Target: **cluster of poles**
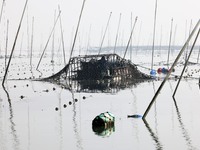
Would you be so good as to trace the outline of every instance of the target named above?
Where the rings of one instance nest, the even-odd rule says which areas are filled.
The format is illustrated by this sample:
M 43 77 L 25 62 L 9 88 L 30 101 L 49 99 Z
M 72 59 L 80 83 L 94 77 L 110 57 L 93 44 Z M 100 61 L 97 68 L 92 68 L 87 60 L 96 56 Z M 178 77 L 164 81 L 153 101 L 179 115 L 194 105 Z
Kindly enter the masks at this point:
M 200 21 L 199 19 L 196 25 L 191 33 L 188 38 L 184 45 L 180 51 L 172 65 L 169 70 L 169 71 L 159 87 L 151 101 L 146 110 L 143 116 L 142 115 L 142 119 L 145 120 L 146 117 L 152 106 L 156 100 L 156 99 L 163 87 L 165 83 L 168 79 L 172 71 L 176 65 L 183 53 L 186 49 L 189 43 L 197 30 L 199 31 L 197 33 L 194 41 L 188 56 L 187 56 L 184 67 L 182 71 L 179 79 L 174 92 L 172 96 L 174 98 L 180 82 L 182 78 L 184 72 L 188 63 L 189 59 L 191 55 L 197 40 L 200 32 L 200 26 L 199 28 Z
M 200 19 L 190 34 L 187 40 L 182 48 L 179 53 L 172 65 L 169 69 L 169 71 L 159 87 L 150 103 L 145 112 L 142 118 L 143 119 L 145 119 L 151 107 L 155 101 L 160 92 L 171 73 L 174 68 L 179 60 L 181 56 L 186 49 L 195 33 L 198 30 L 197 34 L 194 41 L 190 51 L 185 60 L 185 64 L 178 81 L 177 85 L 173 94 L 173 98 L 175 95 L 177 90 L 183 74 L 185 70 L 192 52 L 193 50 L 199 35 L 200 30 L 199 26 L 200 22 Z M 9 68 L 12 58 L 16 43 L 21 27 L 25 11 L 27 6 L 28 0 L 26 0 L 21 17 L 20 21 L 14 41 L 9 58 L 8 63 L 5 62 L 6 67 L 5 72 L 2 83 L 3 88 Z M 53 28 L 42 53 L 36 68 L 39 72 L 39 66 L 44 55 L 48 44 L 50 39 L 53 34 L 56 25 L 59 19 L 60 23 L 60 24 L 62 39 L 63 48 L 64 60 L 65 65 L 66 65 L 65 54 L 64 46 L 62 25 L 61 20 L 61 15 L 60 17 L 61 12 L 60 7 L 58 7 L 59 11 L 58 15 L 55 19 Z M 76 40 L 78 33 L 79 27 L 81 20 L 81 18 L 83 11 L 85 3 L 85 0 L 83 0 L 83 2 L 78 22 L 73 42 L 70 53 L 69 60 L 69 62 L 71 58 L 73 53 Z M 157 0 L 156 1 L 155 6 L 154 25 L 153 34 L 152 53 L 152 57 L 151 70 L 153 70 L 153 66 L 154 48 L 156 23 L 157 4 Z M 124 53 L 123 59 L 125 59 L 128 49 L 129 45 L 130 47 L 132 37 L 137 20 L 137 16 L 134 23 L 132 27 L 130 36 Z M 112 13 L 111 11 L 109 17 L 106 27 L 101 43 L 98 55 L 101 53 L 102 47 L 104 40 Z M 120 25 L 121 18 L 121 14 L 120 15 L 115 42 L 114 51 L 115 54 L 116 50 L 116 45 L 118 38 L 118 33 Z M 173 19 L 172 17 L 171 24 L 170 37 L 169 44 L 169 48 L 170 50 L 171 43 L 172 31 L 173 23 Z M 3 0 L 3 2 L 0 14 L 0 23 L 2 16 L 3 8 L 5 1 L 6 0 Z M 30 64 L 32 67 L 32 45 L 31 48 L 31 55 Z M 33 17 L 32 24 L 32 37 L 33 35 L 33 27 L 34 19 Z M 169 52 L 171 51 L 168 51 L 167 64 L 169 64 Z M 200 55 L 199 53 L 198 55 L 197 64 L 199 59 Z M 7 27 L 8 29 L 9 22 L 7 22 Z M 31 39 L 31 43 L 33 42 Z M 6 54 L 7 56 L 7 51 Z

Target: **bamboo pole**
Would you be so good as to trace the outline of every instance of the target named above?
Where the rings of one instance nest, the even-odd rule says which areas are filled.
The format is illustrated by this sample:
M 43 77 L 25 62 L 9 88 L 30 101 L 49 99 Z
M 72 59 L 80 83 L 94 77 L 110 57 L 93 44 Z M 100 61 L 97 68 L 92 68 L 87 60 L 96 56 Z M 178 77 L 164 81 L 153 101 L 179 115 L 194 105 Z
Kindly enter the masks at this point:
M 7 61 L 7 54 L 8 40 L 8 34 L 9 24 L 9 20 L 7 20 L 7 27 L 6 36 L 6 40 L 5 53 L 5 67 L 6 69 Z
M 195 27 L 189 36 L 187 40 L 179 53 L 174 62 L 169 70 L 168 74 L 166 76 L 159 87 L 150 103 L 147 108 L 142 118 L 144 120 L 146 117 L 148 113 L 151 108 L 151 107 L 156 99 L 158 95 L 163 87 L 166 81 L 169 77 L 171 73 L 178 61 L 184 51 L 187 46 L 193 35 L 197 29 L 200 23 L 200 21 L 199 19 Z
M 64 64 L 65 66 L 66 64 L 65 51 L 64 43 L 64 39 L 63 32 L 62 24 L 61 15 L 60 17 L 60 24 L 61 36 L 62 46 L 63 50 Z M 61 11 L 60 8 L 60 6 L 58 6 L 59 11 Z
M 29 44 L 29 40 L 30 42 L 29 35 L 29 20 L 28 9 L 28 5 L 27 7 L 27 17 L 26 15 L 27 19 L 27 57 L 30 57 L 30 53 L 29 50 L 30 50 L 29 47 L 30 49 Z
M 2 83 L 3 88 L 4 86 L 5 81 L 8 71 L 11 61 L 15 47 L 16 43 L 18 37 L 22 22 L 26 8 L 28 1 L 29 0 L 26 0 L 24 8 L 22 14 L 20 22 L 18 28 L 15 38 L 12 49 L 8 63 L 7 67 L 6 68 Z
M 186 60 L 184 67 L 181 73 L 181 75 L 179 79 L 173 94 L 173 97 L 175 97 L 175 95 L 181 80 L 184 72 L 188 63 L 190 57 L 192 53 L 194 47 L 198 38 L 200 30 L 200 27 L 197 34 L 197 35 L 192 46 L 187 59 Z
M 115 40 L 114 51 L 114 55 L 116 52 L 116 47 L 119 33 L 119 29 L 121 20 L 121 12 L 120 15 L 118 23 L 117 32 Z
M 0 18 L 0 24 L 1 22 L 2 15 L 3 13 L 3 9 L 5 2 L 5 0 L 3 0 L 1 9 Z
M 155 38 L 156 26 L 156 22 L 157 8 L 157 0 L 156 0 L 155 4 L 155 8 L 154 19 L 154 25 L 153 34 L 153 38 L 152 51 L 152 55 L 151 66 L 151 70 L 153 70 L 154 56 L 154 50 Z
M 38 68 L 40 64 L 44 54 L 47 47 L 52 34 L 55 28 L 57 22 L 60 16 L 61 12 L 60 10 L 59 13 L 55 22 L 54 23 L 53 29 L 52 30 L 50 34 L 44 49 L 41 56 L 37 66 L 36 69 L 38 72 L 39 70 Z
M 199 63 L 200 51 L 200 47 L 199 45 L 199 50 L 197 60 L 197 65 Z
M 90 26 L 88 36 L 88 40 L 87 45 L 86 56 L 88 53 L 90 41 L 91 28 L 91 24 Z
M 72 56 L 74 49 L 77 36 L 78 32 L 81 19 L 83 10 L 84 9 L 85 1 L 87 0 L 83 0 L 83 2 L 81 10 L 79 17 L 78 24 L 77 23 L 76 33 L 75 34 L 73 43 L 70 54 L 69 61 L 70 62 L 70 60 Z M 69 63 L 68 63 L 68 64 L 69 64 Z
M 32 29 L 31 42 L 31 48 L 30 57 L 30 61 L 31 73 L 32 71 L 32 60 L 33 46 L 33 37 L 34 23 L 34 16 L 32 19 Z
M 130 61 L 132 61 L 132 41 L 133 41 L 131 36 L 130 47 Z M 130 23 L 131 27 L 130 25 L 130 32 L 132 29 L 132 21 L 133 23 L 132 19 L 133 21 L 132 13 L 131 11 L 131 19 L 130 17 L 131 25 Z
M 68 65 L 70 65 L 70 63 L 73 52 L 76 41 L 77 36 L 78 32 L 81 19 L 83 10 L 84 9 L 85 1 L 87 0 L 83 0 L 83 2 L 81 10 L 79 17 L 78 24 L 77 23 L 76 33 L 75 34 L 73 43 L 70 54 L 69 59 Z M 66 70 L 66 78 L 67 76 L 67 72 L 68 74 L 69 67 L 67 67 Z
M 171 40 L 172 36 L 173 24 L 173 17 L 171 20 L 171 26 L 170 33 L 170 37 L 169 41 L 168 52 L 167 63 L 168 69 L 169 67 L 169 57 L 171 49 Z
M 112 12 L 110 12 L 109 18 L 107 22 L 106 28 L 102 39 L 100 47 L 98 54 L 99 55 L 101 51 L 102 47 L 105 37 L 109 24 L 110 19 L 112 14 Z
M 131 41 L 133 32 L 137 21 L 137 16 L 136 16 L 134 24 L 132 28 L 132 29 L 129 40 L 127 44 L 126 49 L 124 54 L 123 59 L 125 59 L 126 54 Z

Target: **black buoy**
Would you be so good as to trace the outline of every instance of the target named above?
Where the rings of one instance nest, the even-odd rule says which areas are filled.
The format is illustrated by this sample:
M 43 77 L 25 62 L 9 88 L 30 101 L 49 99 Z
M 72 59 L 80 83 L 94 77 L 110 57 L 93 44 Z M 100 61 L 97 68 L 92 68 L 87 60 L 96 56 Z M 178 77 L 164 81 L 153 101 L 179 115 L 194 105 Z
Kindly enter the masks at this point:
M 83 99 L 86 99 L 85 95 L 84 97 L 83 95 Z
M 73 102 L 69 101 L 69 105 L 73 104 L 71 103 Z
M 20 98 L 23 99 L 24 97 L 25 96 L 21 95 Z
M 58 111 L 58 107 L 56 107 L 55 110 Z
M 63 107 L 66 108 L 67 106 L 68 105 L 64 104 Z

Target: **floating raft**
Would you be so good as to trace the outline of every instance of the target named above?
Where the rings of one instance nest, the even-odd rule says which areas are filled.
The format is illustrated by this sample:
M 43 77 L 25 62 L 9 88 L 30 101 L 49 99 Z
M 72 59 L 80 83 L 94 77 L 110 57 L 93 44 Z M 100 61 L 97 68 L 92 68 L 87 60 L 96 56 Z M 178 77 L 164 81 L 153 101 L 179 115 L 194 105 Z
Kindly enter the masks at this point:
M 69 64 L 66 65 L 61 71 L 54 75 L 50 77 L 46 78 L 46 80 L 51 79 L 58 81 L 69 79 L 74 80 L 93 80 L 112 79 L 118 77 L 137 79 L 151 79 L 152 77 L 148 75 L 143 73 L 137 69 L 137 66 L 130 61 L 127 60 L 120 57 L 119 55 L 115 54 L 103 54 L 99 55 L 90 55 L 74 57 L 70 58 Z

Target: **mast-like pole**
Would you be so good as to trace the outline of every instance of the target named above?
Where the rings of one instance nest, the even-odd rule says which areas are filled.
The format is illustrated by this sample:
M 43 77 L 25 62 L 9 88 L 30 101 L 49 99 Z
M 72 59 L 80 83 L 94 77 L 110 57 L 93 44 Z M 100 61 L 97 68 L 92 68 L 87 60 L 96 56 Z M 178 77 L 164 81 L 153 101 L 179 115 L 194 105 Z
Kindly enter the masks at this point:
M 5 0 L 3 0 L 1 9 L 0 18 L 0 24 L 1 22 L 2 15 L 3 13 L 3 9 L 5 2 Z
M 200 46 L 199 45 L 199 50 L 197 59 L 197 63 L 199 63 L 200 50 Z
M 8 45 L 8 34 L 9 24 L 9 20 L 7 20 L 7 29 L 6 36 L 6 40 L 5 53 L 5 67 L 6 69 L 7 59 L 7 51 L 8 47 L 7 49 Z
M 125 59 L 126 54 L 131 41 L 133 32 L 137 21 L 137 16 L 136 16 L 134 24 L 132 28 L 132 29 L 128 43 L 126 47 L 125 53 L 124 54 L 123 59 Z
M 16 43 L 18 37 L 22 22 L 26 8 L 28 1 L 29 0 L 26 0 L 24 8 L 22 14 L 20 22 L 18 28 L 15 38 L 12 49 L 8 63 L 7 67 L 6 68 L 2 83 L 3 88 L 4 86 L 4 84 L 8 71 L 11 61 L 15 47 Z
M 32 19 L 32 29 L 31 42 L 31 48 L 30 57 L 30 61 L 31 73 L 32 71 L 32 60 L 33 46 L 33 37 L 34 23 L 34 16 Z
M 112 13 L 111 11 L 109 17 L 109 18 L 107 23 L 105 31 L 101 42 L 100 48 L 98 54 L 99 55 L 101 51 L 102 47 L 105 37 L 107 31 L 108 25 L 109 27 L 109 23 Z
M 60 24 L 61 34 L 62 46 L 63 50 L 64 64 L 66 65 L 65 51 L 64 43 L 64 39 L 63 32 L 62 24 L 61 15 L 60 18 Z M 60 10 L 60 6 L 58 6 L 59 12 Z
M 200 21 L 199 19 L 195 27 L 189 36 L 187 40 L 179 53 L 174 62 L 169 70 L 169 71 L 159 87 L 150 103 L 147 108 L 142 118 L 144 120 L 150 109 L 157 97 L 163 87 L 165 83 L 169 77 L 171 73 L 178 61 L 182 54 L 186 48 L 193 35 L 198 27 L 200 23 Z
M 51 62 L 53 65 L 54 61 L 54 48 L 55 34 L 55 30 L 53 30 L 52 41 L 52 45 L 51 58 Z M 55 25 L 56 17 L 56 9 L 54 12 L 54 23 Z M 60 10 L 59 11 L 60 13 Z
M 83 10 L 84 9 L 85 1 L 87 0 L 83 0 L 83 2 L 80 14 L 77 26 L 76 31 L 74 38 L 73 44 L 71 50 L 69 58 L 69 63 L 72 56 L 75 45 L 76 40 L 78 32 L 81 19 Z
M 192 53 L 194 47 L 198 38 L 200 30 L 200 27 L 197 34 L 197 35 L 194 42 L 193 43 L 193 44 L 189 53 L 188 58 L 187 58 L 183 69 L 181 73 L 181 75 L 179 79 L 173 94 L 173 97 L 175 97 L 175 95 L 181 80 L 186 67 L 188 63 L 190 57 Z
M 132 61 L 132 38 L 131 36 L 130 47 L 130 61 Z M 132 18 L 132 11 L 131 14 L 131 20 L 130 18 L 131 22 L 131 26 L 130 31 L 132 30 L 132 21 L 133 23 Z
M 171 20 L 171 24 L 170 35 L 169 43 L 168 52 L 167 63 L 168 69 L 169 67 L 169 57 L 171 49 L 171 39 L 172 35 L 173 23 L 173 17 Z
M 37 66 L 36 69 L 37 70 L 39 71 L 38 68 L 40 64 L 46 49 L 50 39 L 55 27 L 58 20 L 60 16 L 61 11 L 59 11 L 59 13 L 55 22 L 52 30 L 50 34 L 44 49 L 41 56 Z
M 114 55 L 116 52 L 116 47 L 119 33 L 119 29 L 121 20 L 121 12 L 120 15 L 118 25 L 117 32 L 115 40 L 114 51 Z
M 156 0 L 155 4 L 155 8 L 154 19 L 154 25 L 153 34 L 153 38 L 152 51 L 152 55 L 151 66 L 151 70 L 153 70 L 153 65 L 154 61 L 153 63 L 154 59 L 154 49 L 155 45 L 154 47 L 155 42 L 155 38 L 156 26 L 156 22 L 157 8 L 157 0 Z

